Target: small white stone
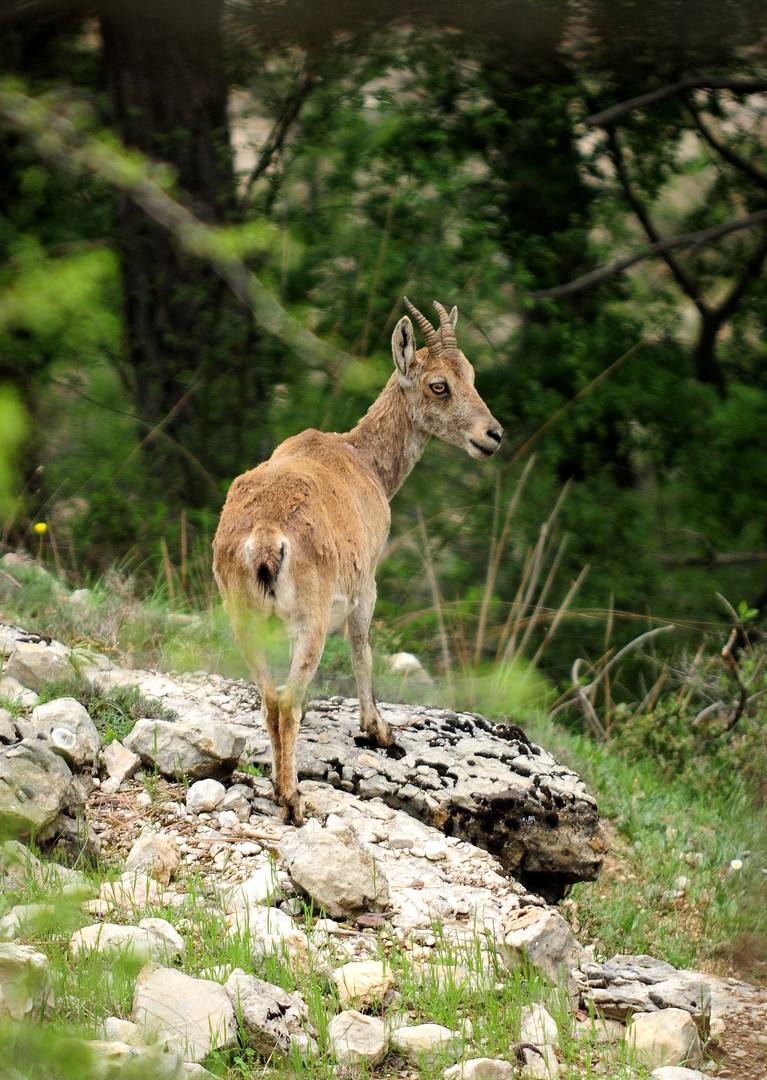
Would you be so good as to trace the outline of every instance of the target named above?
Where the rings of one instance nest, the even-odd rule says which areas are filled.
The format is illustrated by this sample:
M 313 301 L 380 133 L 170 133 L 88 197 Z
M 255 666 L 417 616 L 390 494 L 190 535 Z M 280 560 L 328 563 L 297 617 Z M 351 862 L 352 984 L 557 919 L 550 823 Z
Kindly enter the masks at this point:
M 240 819 L 234 811 L 230 810 L 220 811 L 218 815 L 218 822 L 222 829 L 230 830 L 238 828 L 240 823 Z
M 454 1065 L 445 1070 L 443 1074 L 444 1080 L 513 1080 L 518 1074 L 514 1066 L 503 1059 L 477 1058 Z
M 431 861 L 441 861 L 447 857 L 447 846 L 442 840 L 429 840 L 424 846 L 424 856 Z
M 649 1067 L 683 1065 L 696 1067 L 702 1063 L 703 1057 L 702 1046 L 695 1023 L 689 1013 L 677 1008 L 669 1008 L 650 1013 L 640 1013 L 632 1017 L 627 1027 L 627 1041 L 635 1050 L 638 1055 Z
M 522 1054 L 524 1061 L 523 1076 L 533 1078 L 537 1080 L 555 1080 L 559 1075 L 559 1064 L 552 1046 L 544 1045 L 537 1051 L 524 1047 Z
M 211 812 L 216 809 L 223 799 L 226 793 L 224 785 L 214 779 L 205 779 L 194 782 L 189 788 L 186 797 L 186 808 L 192 814 L 199 814 Z
M 370 1066 L 374 1066 L 382 1060 L 388 1047 L 388 1039 L 385 1025 L 380 1019 L 366 1016 L 355 1010 L 348 1010 L 334 1016 L 329 1025 L 328 1034 L 338 1064 L 347 1067 L 360 1066 L 363 1062 Z
M 440 1056 L 448 1055 L 455 1059 L 460 1055 L 462 1042 L 461 1035 L 441 1025 L 428 1023 L 419 1025 L 398 1027 L 392 1034 L 392 1045 L 414 1063 L 429 1062 Z
M 537 1046 L 557 1044 L 558 1034 L 557 1024 L 545 1007 L 538 1003 L 534 1003 L 521 1008 L 520 1041 L 531 1043 Z
M 383 1001 L 387 993 L 394 986 L 394 977 L 391 969 L 381 961 L 371 960 L 347 963 L 332 973 L 342 1008 L 353 1006 L 357 1008 L 364 1008 Z

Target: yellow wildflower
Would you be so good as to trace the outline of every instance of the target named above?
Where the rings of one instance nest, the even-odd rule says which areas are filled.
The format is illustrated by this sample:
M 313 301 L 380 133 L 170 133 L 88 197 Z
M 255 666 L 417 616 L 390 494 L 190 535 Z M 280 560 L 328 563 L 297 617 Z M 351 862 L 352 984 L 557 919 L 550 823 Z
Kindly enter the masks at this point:
M 44 535 L 47 531 L 48 527 L 47 523 L 43 521 L 39 521 L 34 523 L 33 528 L 34 532 L 40 536 Z

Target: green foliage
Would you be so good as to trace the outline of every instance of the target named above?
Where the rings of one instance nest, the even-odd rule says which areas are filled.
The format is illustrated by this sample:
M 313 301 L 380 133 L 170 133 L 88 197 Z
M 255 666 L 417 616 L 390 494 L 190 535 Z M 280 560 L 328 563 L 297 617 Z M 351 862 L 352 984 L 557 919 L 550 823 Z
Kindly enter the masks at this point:
M 0 386 L 0 520 L 9 514 L 11 510 L 18 483 L 14 461 L 17 450 L 25 434 L 26 426 L 24 414 L 16 394 L 12 389 Z
M 144 718 L 168 720 L 176 720 L 176 714 L 157 700 L 142 695 L 137 688 L 118 687 L 104 692 L 99 690 L 86 678 L 75 678 L 44 683 L 39 692 L 40 703 L 64 697 L 74 698 L 86 709 L 98 730 L 104 743 L 123 738 L 130 732 L 137 721 Z

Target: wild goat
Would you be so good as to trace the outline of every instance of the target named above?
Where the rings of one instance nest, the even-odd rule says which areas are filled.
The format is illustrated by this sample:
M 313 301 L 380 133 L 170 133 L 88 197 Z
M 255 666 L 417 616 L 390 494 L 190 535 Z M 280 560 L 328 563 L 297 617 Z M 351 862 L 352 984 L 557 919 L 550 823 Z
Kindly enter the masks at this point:
M 230 487 L 213 543 L 215 576 L 236 636 L 261 693 L 266 723 L 272 744 L 272 779 L 275 795 L 288 820 L 300 823 L 303 817 L 297 786 L 295 748 L 307 688 L 318 667 L 328 631 L 346 622 L 359 698 L 361 727 L 380 747 L 393 744 L 393 730 L 379 713 L 373 693 L 369 629 L 376 599 L 375 571 L 390 529 L 390 502 L 434 435 L 463 449 L 475 459 L 490 458 L 500 447 L 503 431 L 474 387 L 474 372 L 456 340 L 457 307 L 449 312 L 435 300 L 439 330 L 405 298 L 406 303 L 425 340 L 425 347 L 416 352 L 412 321 L 404 315 L 393 329 L 392 344 L 395 369 L 379 397 L 350 433 L 326 433 L 311 429 L 285 440 L 266 462 L 238 477 Z M 276 688 L 268 669 L 261 637 L 264 619 L 273 614 L 285 623 L 291 643 L 291 662 L 286 686 Z

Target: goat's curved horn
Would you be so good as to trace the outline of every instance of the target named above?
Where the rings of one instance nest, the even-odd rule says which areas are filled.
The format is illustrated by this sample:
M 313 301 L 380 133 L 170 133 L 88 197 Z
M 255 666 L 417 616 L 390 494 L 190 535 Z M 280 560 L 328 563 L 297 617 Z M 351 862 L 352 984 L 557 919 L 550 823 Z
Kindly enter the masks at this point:
M 403 298 L 413 318 L 420 329 L 426 343 L 427 347 L 431 349 L 440 346 L 440 335 L 425 316 L 412 304 L 406 296 Z
M 433 301 L 433 305 L 439 316 L 440 324 L 440 335 L 442 343 L 445 347 L 457 347 L 457 339 L 455 333 L 455 329 L 449 313 L 443 305 L 437 301 Z

